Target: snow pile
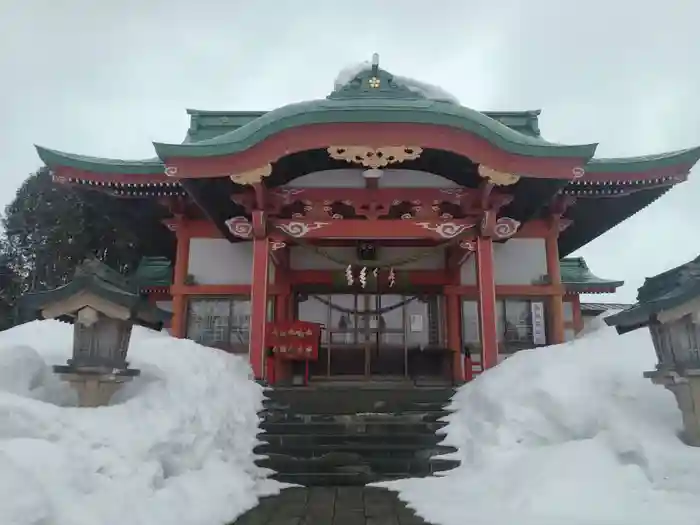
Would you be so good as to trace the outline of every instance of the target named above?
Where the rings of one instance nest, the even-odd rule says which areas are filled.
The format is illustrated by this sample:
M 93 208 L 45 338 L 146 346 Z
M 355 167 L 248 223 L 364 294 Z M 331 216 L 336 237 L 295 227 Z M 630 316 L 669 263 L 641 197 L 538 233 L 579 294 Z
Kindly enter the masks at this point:
M 700 449 L 685 446 L 677 437 L 682 422 L 672 394 L 642 377 L 642 371 L 655 369 L 655 357 L 649 334 L 643 329 L 619 337 L 613 329 L 605 328 L 570 343 L 519 353 L 459 390 L 454 397 L 445 442 L 458 448 L 462 466 L 439 478 L 402 480 L 388 484 L 419 513 L 437 525 L 612 525 L 700 524 Z
M 5 525 L 110 525 L 114 524 L 155 525 L 170 523 L 181 525 L 211 525 L 227 523 L 255 504 L 258 496 L 278 490 L 254 464 L 252 450 L 257 442 L 258 415 L 263 396 L 261 387 L 249 379 L 249 366 L 243 359 L 156 332 L 136 327 L 132 336 L 130 351 L 131 366 L 141 369 L 143 374 L 116 394 L 111 406 L 96 408 L 75 408 L 75 393 L 52 373 L 50 364 L 65 364 L 72 344 L 72 326 L 53 321 L 37 321 L 0 333 L 0 524 Z
M 623 311 L 623 309 L 612 309 L 604 312 L 596 316 L 588 322 L 588 324 L 575 336 L 578 338 L 588 337 L 592 333 L 607 327 L 604 320 L 605 318 Z
M 414 79 L 407 77 L 393 75 L 393 81 L 398 85 L 404 86 L 411 91 L 423 96 L 430 100 L 443 101 L 459 104 L 459 100 L 453 95 L 440 87 Z M 336 90 L 353 81 L 355 77 L 361 73 L 372 69 L 372 62 L 365 61 L 343 68 L 338 74 L 335 80 L 334 85 Z

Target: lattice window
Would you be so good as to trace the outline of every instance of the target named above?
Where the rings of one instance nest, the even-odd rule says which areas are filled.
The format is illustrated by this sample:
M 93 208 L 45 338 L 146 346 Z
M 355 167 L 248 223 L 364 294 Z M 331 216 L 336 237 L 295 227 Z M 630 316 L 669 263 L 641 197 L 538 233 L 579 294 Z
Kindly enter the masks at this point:
M 497 337 L 500 353 L 507 354 L 523 349 L 532 348 L 536 345 L 534 341 L 533 311 L 533 300 L 507 299 L 496 302 L 496 313 Z M 481 343 L 479 324 L 478 303 L 474 301 L 464 301 L 462 307 L 462 335 L 463 343 L 469 348 L 471 353 L 480 351 Z
M 246 297 L 232 297 L 230 298 L 195 298 L 189 300 L 187 334 L 189 338 L 201 344 L 223 349 L 234 352 L 248 352 L 250 317 L 250 300 Z

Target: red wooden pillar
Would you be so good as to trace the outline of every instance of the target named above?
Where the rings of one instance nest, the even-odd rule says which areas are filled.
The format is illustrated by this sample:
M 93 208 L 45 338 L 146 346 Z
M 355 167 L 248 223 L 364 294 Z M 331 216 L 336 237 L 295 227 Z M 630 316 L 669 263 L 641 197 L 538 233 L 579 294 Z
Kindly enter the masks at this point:
M 459 381 L 464 378 L 461 333 L 460 297 L 453 292 L 446 296 L 447 310 L 447 337 L 448 347 L 453 351 L 452 360 L 452 371 L 454 380 Z
M 481 359 L 482 371 L 498 364 L 498 349 L 496 315 L 495 275 L 493 257 L 493 245 L 491 239 L 480 236 L 476 240 L 476 271 L 479 305 L 479 320 L 482 351 Z
M 462 346 L 461 305 L 460 296 L 453 291 L 445 294 L 447 330 L 447 344 L 449 349 L 453 351 L 451 369 L 453 376 L 453 380 L 460 381 L 464 379 L 464 366 L 462 354 Z M 451 284 L 459 286 L 460 282 L 460 265 L 451 263 L 450 258 L 453 255 L 448 250 L 446 264 L 446 271 L 450 277 Z
M 559 293 L 549 297 L 549 332 L 550 344 L 557 344 L 565 342 L 563 299 L 563 288 L 561 280 L 561 274 L 558 245 L 559 225 L 559 215 L 554 215 L 551 220 L 549 230 L 545 240 L 547 269 L 551 284 L 559 289 Z
M 262 379 L 264 375 L 264 354 L 266 347 L 266 328 L 268 304 L 268 288 L 270 264 L 270 241 L 266 235 L 265 226 L 266 218 L 263 211 L 253 211 L 252 218 L 254 235 L 253 242 L 253 250 L 251 278 L 251 309 L 249 347 L 249 358 L 255 379 Z
M 274 312 L 276 322 L 282 322 L 292 320 L 293 316 L 290 307 L 291 298 L 289 276 L 289 252 L 287 251 L 282 253 L 278 251 L 279 255 L 276 260 L 275 273 L 275 286 L 284 290 L 284 293 L 279 293 L 274 297 L 275 305 Z M 291 360 L 274 359 L 274 381 L 283 381 L 290 380 L 292 375 Z M 268 381 L 273 382 L 268 376 Z M 287 247 L 282 250 L 288 250 Z
M 190 247 L 190 235 L 186 228 L 185 220 L 179 219 L 174 223 L 176 231 L 176 256 L 173 277 L 173 285 L 175 290 L 171 291 L 173 308 L 170 332 L 173 337 L 182 338 L 186 338 L 186 329 L 187 317 L 186 313 L 187 305 L 186 297 L 182 293 L 182 287 L 187 281 Z

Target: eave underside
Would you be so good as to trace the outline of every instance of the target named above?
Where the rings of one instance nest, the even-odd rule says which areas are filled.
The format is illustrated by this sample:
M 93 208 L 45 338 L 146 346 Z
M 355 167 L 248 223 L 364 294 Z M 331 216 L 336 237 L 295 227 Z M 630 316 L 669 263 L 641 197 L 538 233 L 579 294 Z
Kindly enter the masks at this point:
M 621 196 L 613 197 L 580 197 L 572 207 L 567 210 L 566 217 L 572 221 L 571 225 L 564 231 L 560 233 L 559 242 L 560 256 L 564 257 L 594 240 L 614 227 L 651 204 L 669 190 L 670 186 L 645 189 Z
M 582 180 L 572 181 L 523 177 L 515 185 L 498 189 L 513 195 L 513 201 L 501 210 L 501 215 L 523 222 L 546 215 L 553 199 L 560 194 L 575 198 L 576 202 L 566 212 L 565 217 L 573 222 L 559 236 L 560 257 L 564 257 L 585 245 L 653 202 L 670 188 L 672 179 L 660 179 L 658 184 L 610 182 L 603 185 Z M 59 167 L 59 181 L 101 191 L 119 197 L 132 197 L 136 207 L 141 209 L 143 199 L 158 200 L 163 203 L 186 197 L 194 202 L 196 208 L 201 209 L 204 216 L 213 221 L 224 236 L 234 241 L 224 223 L 233 216 L 245 215 L 246 210 L 231 201 L 230 195 L 246 191 L 245 187 L 234 184 L 229 178 L 187 179 L 175 180 L 159 175 L 166 182 L 124 183 L 99 181 L 99 174 L 91 174 L 91 179 L 79 178 L 66 180 Z M 467 188 L 478 188 L 485 180 L 479 176 L 476 164 L 467 158 L 446 151 L 425 149 L 419 158 L 395 165 L 396 169 L 416 170 L 435 174 Z M 325 150 L 317 149 L 285 156 L 274 163 L 271 175 L 265 179 L 265 187 L 272 188 L 284 185 L 299 177 L 318 171 L 359 168 L 344 161 L 332 159 Z M 168 213 L 165 208 L 159 207 L 158 214 L 162 215 Z M 76 175 L 75 168 L 66 168 Z
M 227 232 L 223 222 L 234 216 L 247 216 L 245 209 L 231 201 L 229 196 L 251 190 L 244 186 L 236 185 L 227 178 L 181 180 L 181 184 L 217 225 L 222 232 Z M 539 215 L 557 194 L 568 183 L 562 180 L 521 178 L 519 182 L 511 187 L 499 187 L 498 191 L 515 196 L 511 203 L 502 208 L 500 215 L 510 217 L 522 223 Z M 403 162 L 392 167 L 403 170 L 412 170 L 431 173 L 440 176 L 465 188 L 475 189 L 483 186 L 484 180 L 478 173 L 476 164 L 466 158 L 448 152 L 433 150 L 424 150 L 419 158 Z M 265 178 L 265 186 L 270 189 L 279 187 L 307 174 L 330 170 L 358 169 L 358 167 L 343 161 L 330 158 L 325 150 L 313 150 L 284 157 L 274 164 L 271 175 Z

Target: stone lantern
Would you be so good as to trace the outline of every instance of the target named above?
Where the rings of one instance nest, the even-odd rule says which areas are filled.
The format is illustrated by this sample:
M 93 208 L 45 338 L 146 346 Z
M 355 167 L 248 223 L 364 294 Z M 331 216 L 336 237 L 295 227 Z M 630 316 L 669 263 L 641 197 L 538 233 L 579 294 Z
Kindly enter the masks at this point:
M 87 260 L 77 268 L 73 280 L 67 284 L 52 290 L 25 295 L 22 299 L 22 307 L 36 311 L 41 319 L 56 319 L 73 323 L 74 333 L 72 358 L 64 365 L 54 366 L 54 372 L 70 383 L 77 392 L 80 406 L 91 407 L 108 404 L 112 396 L 123 384 L 139 374 L 139 370 L 129 368 L 126 360 L 133 324 L 160 330 L 170 314 L 160 310 L 139 294 L 138 289 L 130 280 L 96 260 Z
M 640 328 L 647 327 L 650 331 L 657 358 L 656 370 L 645 372 L 643 376 L 673 392 L 682 413 L 684 429 L 683 437 L 687 444 L 700 447 L 700 256 L 693 261 L 648 279 L 638 291 L 637 303 L 628 309 L 605 319 L 606 324 L 615 327 L 620 334 Z

